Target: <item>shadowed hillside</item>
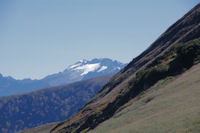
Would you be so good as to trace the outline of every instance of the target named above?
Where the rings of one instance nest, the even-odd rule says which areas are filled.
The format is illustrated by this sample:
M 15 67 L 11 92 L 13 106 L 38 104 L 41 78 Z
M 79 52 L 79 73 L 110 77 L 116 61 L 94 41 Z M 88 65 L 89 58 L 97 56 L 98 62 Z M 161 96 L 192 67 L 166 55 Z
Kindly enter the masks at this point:
M 105 83 L 110 79 L 112 75 L 108 75 L 106 76 L 100 77 L 83 81 L 61 86 L 53 87 L 42 89 L 28 93 L 17 95 L 10 96 L 6 97 L 1 97 L 0 100 L 0 130 L 1 133 L 12 133 L 26 128 L 30 128 L 38 126 L 42 124 L 53 122 L 61 121 L 69 117 L 74 113 L 81 107 L 90 100 L 90 98 L 94 96 Z

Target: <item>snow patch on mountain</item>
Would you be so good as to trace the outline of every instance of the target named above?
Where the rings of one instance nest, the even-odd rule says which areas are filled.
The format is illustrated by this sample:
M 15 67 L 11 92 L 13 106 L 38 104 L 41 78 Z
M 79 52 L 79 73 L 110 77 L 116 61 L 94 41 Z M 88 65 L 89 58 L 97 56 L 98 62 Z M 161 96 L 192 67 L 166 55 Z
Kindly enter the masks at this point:
M 106 66 L 103 66 L 96 72 L 100 72 L 105 70 L 109 67 Z
M 80 63 L 73 65 L 68 68 L 72 69 L 81 65 Z
M 83 72 L 82 71 L 81 76 L 88 74 L 90 72 L 92 72 L 96 70 L 100 67 L 100 63 L 95 63 L 97 64 L 88 64 L 81 66 L 75 68 L 74 70 L 82 70 Z

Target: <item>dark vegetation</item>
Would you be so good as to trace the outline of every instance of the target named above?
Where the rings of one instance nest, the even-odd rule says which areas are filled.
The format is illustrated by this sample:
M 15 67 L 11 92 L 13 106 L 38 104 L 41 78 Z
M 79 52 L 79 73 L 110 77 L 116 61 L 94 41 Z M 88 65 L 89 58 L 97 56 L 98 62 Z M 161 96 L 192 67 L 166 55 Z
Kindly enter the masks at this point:
M 74 113 L 81 107 L 90 100 L 90 98 L 94 96 L 105 83 L 110 79 L 112 75 L 107 75 L 109 76 L 105 76 L 92 79 L 78 82 L 62 86 L 47 88 L 32 92 L 19 95 L 15 95 L 6 97 L 1 97 L 0 100 L 0 133 L 13 133 L 17 131 L 22 130 L 26 128 L 31 128 L 43 124 L 53 122 L 61 121 L 70 117 Z
M 179 44 L 178 47 L 173 47 L 162 56 L 157 59 L 143 70 L 136 73 L 136 77 L 133 78 L 129 83 L 129 91 L 134 90 L 134 93 L 137 93 L 148 88 L 154 84 L 159 80 L 165 78 L 169 76 L 174 76 L 183 72 L 188 69 L 195 64 L 199 63 L 200 61 L 200 39 L 196 39 L 189 42 L 183 44 Z
M 189 68 L 195 63 L 198 63 L 200 59 L 200 39 L 195 39 L 197 40 L 193 40 L 187 43 L 181 47 L 180 45 L 177 51 L 177 55 L 178 55 L 177 59 L 180 63 L 181 66 L 188 69 Z

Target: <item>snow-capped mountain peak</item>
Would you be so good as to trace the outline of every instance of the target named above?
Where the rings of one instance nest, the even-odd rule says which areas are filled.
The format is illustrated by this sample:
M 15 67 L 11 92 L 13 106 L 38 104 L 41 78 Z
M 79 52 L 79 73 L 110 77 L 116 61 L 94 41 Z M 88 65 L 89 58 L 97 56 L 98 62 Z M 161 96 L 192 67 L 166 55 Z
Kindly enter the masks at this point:
M 71 65 L 66 69 L 62 72 L 56 74 L 50 75 L 44 79 L 50 81 L 51 81 L 51 85 L 56 85 L 64 83 L 68 83 L 78 81 L 80 80 L 92 78 L 109 74 L 114 74 L 120 71 L 126 64 L 124 64 L 118 61 L 109 59 L 107 58 L 101 58 L 99 59 L 95 58 L 97 59 L 87 60 L 83 59 Z
M 109 73 L 109 74 L 111 73 L 115 73 L 122 69 L 124 66 L 124 64 L 118 61 L 109 59 L 107 58 L 99 58 L 101 59 L 86 60 L 84 59 L 79 61 L 74 64 L 69 66 L 65 71 L 71 71 L 76 72 L 80 74 L 80 76 L 82 76 L 86 75 L 90 73 L 90 76 L 92 72 L 95 73 L 100 73 L 104 74 Z
M 100 67 L 100 63 L 97 63 L 93 64 L 88 64 L 76 67 L 74 70 L 82 70 L 83 72 L 82 71 L 81 76 L 88 74 L 90 72 L 92 72 L 96 70 Z

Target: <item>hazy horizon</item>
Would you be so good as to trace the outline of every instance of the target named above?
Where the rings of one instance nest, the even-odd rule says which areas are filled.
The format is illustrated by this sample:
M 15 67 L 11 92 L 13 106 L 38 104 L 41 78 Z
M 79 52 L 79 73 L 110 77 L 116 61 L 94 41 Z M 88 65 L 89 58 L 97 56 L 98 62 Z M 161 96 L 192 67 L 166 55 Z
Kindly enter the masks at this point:
M 6 76 L 11 76 L 17 79 L 31 78 L 34 79 L 40 79 L 50 74 L 62 71 L 72 64 L 82 59 L 105 58 L 113 59 L 125 63 L 129 62 L 143 51 L 161 35 L 164 31 L 198 3 L 198 0 L 174 0 L 162 1 L 156 0 L 152 1 L 138 0 L 133 1 L 129 0 L 104 0 L 100 1 L 86 0 L 71 0 L 67 1 L 61 0 L 57 1 L 37 0 L 32 1 L 20 0 L 14 0 L 8 1 L 0 1 L 0 51 L 0 61 L 1 59 L 0 73 Z

